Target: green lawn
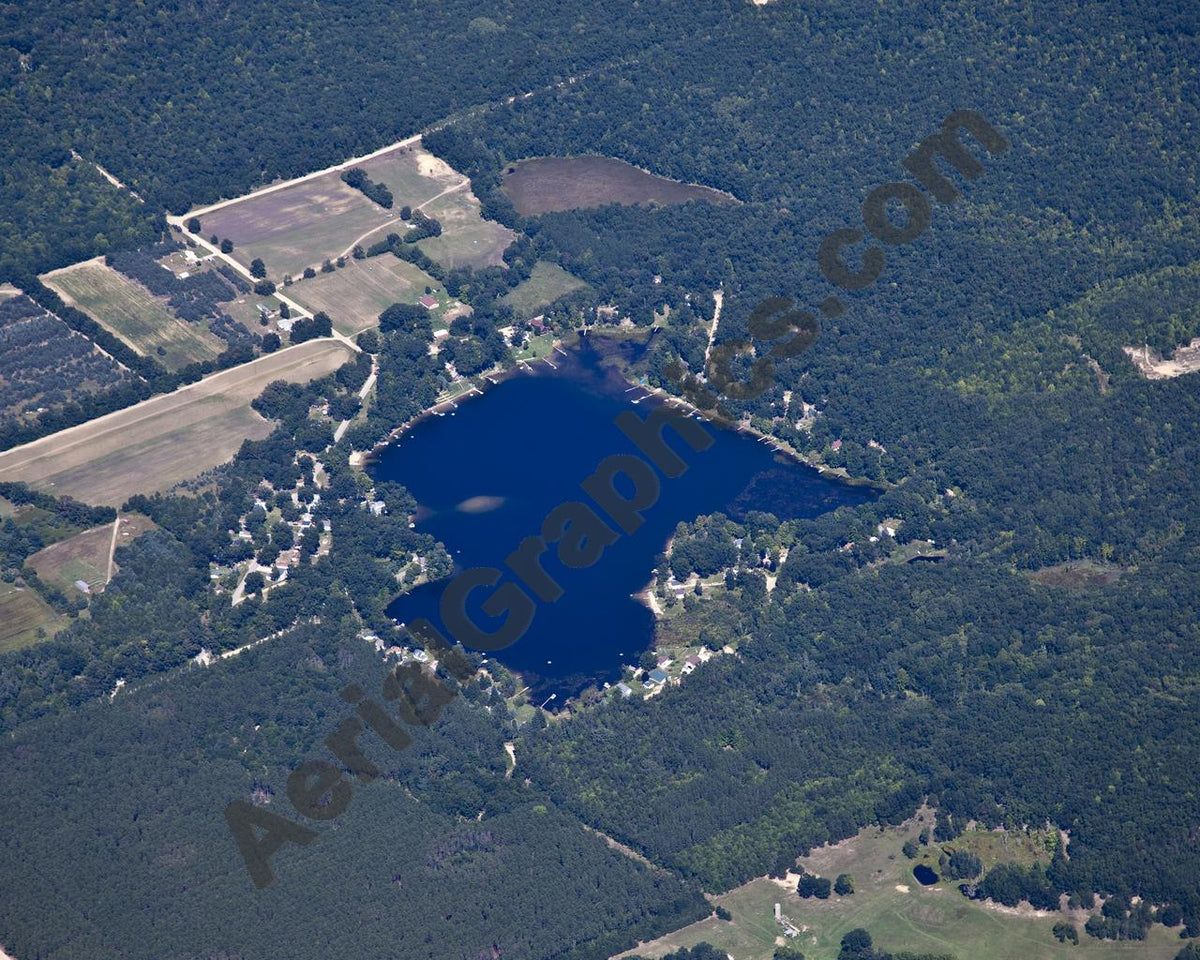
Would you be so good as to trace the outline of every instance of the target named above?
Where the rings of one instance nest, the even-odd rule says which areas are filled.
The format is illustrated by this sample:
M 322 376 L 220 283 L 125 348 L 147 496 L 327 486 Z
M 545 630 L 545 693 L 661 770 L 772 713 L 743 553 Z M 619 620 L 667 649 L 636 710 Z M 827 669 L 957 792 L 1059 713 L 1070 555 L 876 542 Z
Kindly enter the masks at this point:
M 538 315 L 546 306 L 571 293 L 586 288 L 586 283 L 555 264 L 539 260 L 528 278 L 503 297 L 502 301 L 512 307 L 517 317 L 525 319 Z

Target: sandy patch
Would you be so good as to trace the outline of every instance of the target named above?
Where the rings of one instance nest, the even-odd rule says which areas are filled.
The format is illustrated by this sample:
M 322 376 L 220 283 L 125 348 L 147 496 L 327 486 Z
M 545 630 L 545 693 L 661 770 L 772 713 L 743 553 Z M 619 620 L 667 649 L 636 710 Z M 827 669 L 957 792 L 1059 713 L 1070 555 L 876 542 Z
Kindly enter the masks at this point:
M 417 156 L 418 170 L 421 175 L 437 178 L 456 177 L 456 173 L 451 166 L 440 158 L 428 153 L 419 153 Z
M 1200 338 L 1195 338 L 1188 345 L 1177 348 L 1170 359 L 1160 357 L 1157 352 L 1147 346 L 1139 348 L 1128 346 L 1121 348 L 1130 358 L 1141 374 L 1149 379 L 1169 379 L 1200 370 Z
M 895 890 L 902 893 L 909 893 L 910 891 L 909 886 L 902 884 L 895 885 Z
M 771 881 L 781 887 L 791 892 L 795 892 L 802 875 L 789 871 L 784 878 L 770 877 Z

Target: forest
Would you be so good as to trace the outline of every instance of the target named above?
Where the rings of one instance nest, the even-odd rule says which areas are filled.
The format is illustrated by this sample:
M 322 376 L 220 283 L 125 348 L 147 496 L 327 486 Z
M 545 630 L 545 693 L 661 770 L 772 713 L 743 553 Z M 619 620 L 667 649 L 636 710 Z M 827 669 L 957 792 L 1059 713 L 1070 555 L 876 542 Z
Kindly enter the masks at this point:
M 546 319 L 562 334 L 605 307 L 656 333 L 631 373 L 667 386 L 672 363 L 700 372 L 717 288 L 724 292 L 718 343 L 748 338 L 750 313 L 765 297 L 786 296 L 812 311 L 828 294 L 815 251 L 830 230 L 860 227 L 862 200 L 876 185 L 909 178 L 902 160 L 956 108 L 979 109 L 1013 144 L 934 215 L 919 243 L 889 250 L 879 283 L 844 298 L 809 351 L 779 363 L 766 393 L 718 407 L 819 460 L 887 488 L 877 500 L 808 521 L 711 516 L 683 525 L 661 573 L 729 572 L 725 589 L 688 603 L 701 643 L 737 648 L 650 701 L 612 702 L 520 729 L 481 678 L 311 847 L 280 852 L 278 895 L 256 902 L 218 814 L 231 798 L 283 798 L 282 782 L 345 710 L 336 690 L 380 667 L 356 633 L 396 634 L 384 611 L 412 554 L 437 548 L 406 522 L 412 500 L 402 488 L 374 491 L 390 508 L 380 517 L 360 508 L 372 484 L 349 463 L 427 407 L 447 384 L 423 311 L 393 306 L 360 342 L 380 363 L 377 391 L 338 445 L 314 410 L 355 411 L 361 363 L 303 388 L 271 387 L 257 405 L 280 425 L 189 494 L 134 500 L 161 528 L 118 550 L 120 572 L 89 612 L 52 641 L 0 658 L 5 806 L 29 829 L 3 832 L 0 927 L 19 956 L 107 956 L 108 938 L 182 953 L 324 955 L 326 923 L 298 912 L 310 900 L 354 918 L 362 954 L 450 957 L 602 958 L 707 912 L 700 895 L 791 868 L 797 855 L 868 825 L 902 822 L 926 799 L 952 824 L 1053 825 L 1069 832 L 1070 846 L 1032 870 L 1003 867 L 964 880 L 970 894 L 1003 903 L 1102 902 L 1084 935 L 1131 939 L 1155 922 L 1200 937 L 1197 658 L 1200 390 L 1196 375 L 1145 381 L 1121 348 L 1145 343 L 1163 354 L 1197 336 L 1195 163 L 1200 87 L 1197 10 L 1184 4 L 931 5 L 894 10 L 847 4 L 505 5 L 483 18 L 459 0 L 401 8 L 370 2 L 336 13 L 304 3 L 111 10 L 80 0 L 27 10 L 0 6 L 12 162 L 0 182 L 0 267 L 38 303 L 129 367 L 146 393 L 184 381 L 109 342 L 31 277 L 61 260 L 143 248 L 161 235 L 160 215 L 334 163 L 432 124 L 425 146 L 470 176 L 484 213 L 520 231 L 501 268 L 444 271 L 397 235 L 363 253 L 411 258 L 475 310 L 455 323 L 447 355 L 468 374 L 507 357 L 497 330 L 512 318 L 498 301 L 542 259 L 564 267 L 591 287 Z M 498 185 L 505 165 L 528 156 L 613 155 L 657 174 L 731 191 L 740 205 L 615 206 L 519 218 Z M 332 522 L 333 552 L 235 608 L 211 590 L 209 569 L 245 555 L 230 533 L 262 497 L 315 481 L 318 456 L 328 481 L 316 516 Z M 202 649 L 221 652 L 284 629 L 287 635 L 207 672 L 187 664 Z M 111 187 L 61 147 L 67 130 L 78 153 L 103 164 L 146 201 Z M 643 870 L 581 830 L 600 829 L 657 865 Z M 937 545 L 941 563 L 904 562 L 918 541 Z M 886 954 L 860 936 L 843 948 L 848 959 Z M 515 740 L 521 775 L 505 779 L 504 741 Z M 34 543 L 5 526 L 10 563 Z M 463 932 L 452 947 L 438 942 L 438 921 Z M 1079 581 L 1081 569 L 1104 571 L 1102 586 Z M 283 547 L 255 528 L 253 549 Z M 138 689 L 108 701 L 119 678 Z M 165 890 L 179 910 L 155 911 Z

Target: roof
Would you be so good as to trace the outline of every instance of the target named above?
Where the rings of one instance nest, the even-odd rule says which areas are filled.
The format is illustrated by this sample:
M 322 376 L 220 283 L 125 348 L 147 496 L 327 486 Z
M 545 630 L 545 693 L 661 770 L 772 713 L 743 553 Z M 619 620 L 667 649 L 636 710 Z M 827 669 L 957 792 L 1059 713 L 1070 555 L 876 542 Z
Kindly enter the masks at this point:
M 656 669 L 649 674 L 649 679 L 651 682 L 661 684 L 667 682 L 668 676 L 662 669 Z
M 438 300 L 430 295 L 424 295 L 418 298 L 418 303 L 428 309 L 432 309 L 438 306 Z
M 700 660 L 697 655 L 693 655 L 687 658 L 686 663 L 695 666 L 699 664 Z

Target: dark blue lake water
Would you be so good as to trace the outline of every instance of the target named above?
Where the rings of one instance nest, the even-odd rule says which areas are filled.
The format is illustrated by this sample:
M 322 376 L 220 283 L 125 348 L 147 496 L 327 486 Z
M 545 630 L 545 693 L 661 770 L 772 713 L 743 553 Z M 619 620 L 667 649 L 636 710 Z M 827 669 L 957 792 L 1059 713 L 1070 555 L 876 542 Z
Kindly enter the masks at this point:
M 421 506 L 417 526 L 443 542 L 460 567 L 490 566 L 504 569 L 504 559 L 527 536 L 538 534 L 547 512 L 568 500 L 590 501 L 578 486 L 607 455 L 641 453 L 612 423 L 621 411 L 631 409 L 644 418 L 657 401 L 634 389 L 586 345 L 567 357 L 553 355 L 559 370 L 514 377 L 462 405 L 451 415 L 427 418 L 380 454 L 371 474 L 405 484 Z M 807 467 L 781 457 L 753 437 L 705 423 L 716 442 L 706 451 L 695 453 L 682 442 L 672 443 L 690 467 L 679 479 L 663 478 L 660 500 L 646 512 L 642 528 L 610 545 L 595 565 L 578 571 L 561 566 L 550 550 L 543 559 L 547 572 L 564 587 L 565 593 L 555 604 L 539 604 L 533 625 L 515 644 L 492 656 L 524 676 L 538 702 L 555 693 L 558 704 L 590 685 L 619 679 L 622 663 L 633 663 L 652 641 L 654 616 L 635 596 L 650 580 L 655 560 L 679 521 L 719 511 L 736 518 L 749 510 L 769 511 L 781 518 L 810 517 L 843 505 L 860 503 L 874 495 L 869 490 L 831 482 Z M 446 581 L 425 585 L 393 602 L 388 613 L 402 623 L 425 617 L 442 628 L 437 606 Z M 479 626 L 490 629 L 500 625 L 476 607 L 471 613 Z M 482 588 L 473 595 L 482 602 L 491 591 Z

